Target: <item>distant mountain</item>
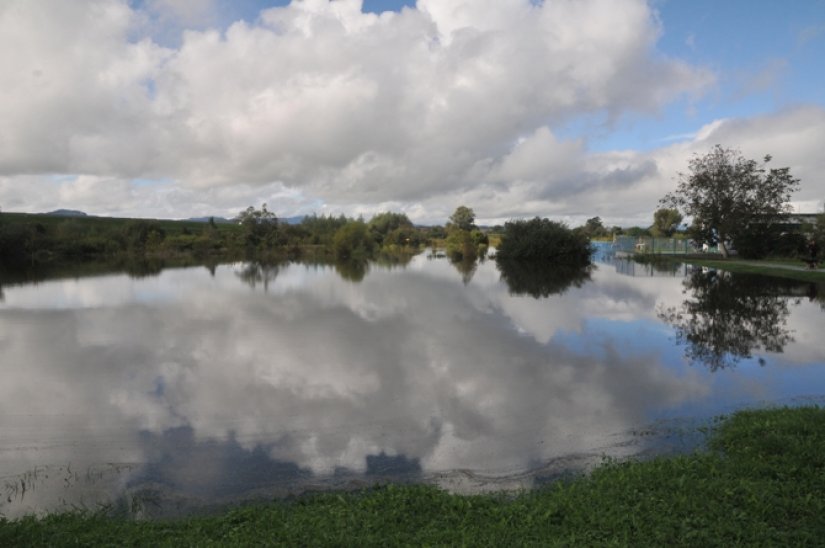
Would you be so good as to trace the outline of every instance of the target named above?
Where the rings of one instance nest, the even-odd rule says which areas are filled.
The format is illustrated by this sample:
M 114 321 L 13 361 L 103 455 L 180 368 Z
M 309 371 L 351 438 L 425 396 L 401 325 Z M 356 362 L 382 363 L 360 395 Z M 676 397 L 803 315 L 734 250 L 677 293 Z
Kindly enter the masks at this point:
M 279 218 L 279 222 L 284 222 L 288 224 L 293 225 L 300 224 L 303 220 L 306 217 L 303 215 L 299 215 L 301 216 L 296 216 L 284 218 Z
M 196 222 L 208 223 L 210 219 L 214 219 L 215 224 L 232 224 L 234 221 L 221 217 L 214 216 L 210 217 L 206 217 L 189 218 L 187 221 Z
M 43 215 L 51 216 L 66 217 L 84 217 L 88 216 L 85 212 L 74 210 L 63 209 L 59 209 L 47 213 L 43 213 Z
M 293 225 L 300 224 L 305 216 L 301 215 L 302 216 L 297 216 L 282 218 L 278 218 L 278 222 Z M 221 217 L 213 217 L 215 223 L 222 224 L 233 224 L 237 222 L 237 219 L 228 219 Z M 210 217 L 199 217 L 195 218 L 190 218 L 186 221 L 208 223 L 210 218 Z

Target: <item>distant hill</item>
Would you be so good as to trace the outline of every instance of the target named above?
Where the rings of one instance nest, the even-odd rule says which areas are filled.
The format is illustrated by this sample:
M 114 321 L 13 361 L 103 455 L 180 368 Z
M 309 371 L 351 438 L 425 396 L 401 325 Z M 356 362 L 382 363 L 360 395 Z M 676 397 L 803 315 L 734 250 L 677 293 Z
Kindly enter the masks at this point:
M 206 217 L 189 218 L 187 221 L 196 222 L 208 223 L 210 219 L 214 219 L 215 224 L 232 224 L 234 221 L 221 217 L 214 216 L 210 217 Z
M 59 209 L 47 213 L 43 213 L 43 215 L 51 216 L 66 217 L 87 217 L 88 215 L 84 212 L 76 210 Z

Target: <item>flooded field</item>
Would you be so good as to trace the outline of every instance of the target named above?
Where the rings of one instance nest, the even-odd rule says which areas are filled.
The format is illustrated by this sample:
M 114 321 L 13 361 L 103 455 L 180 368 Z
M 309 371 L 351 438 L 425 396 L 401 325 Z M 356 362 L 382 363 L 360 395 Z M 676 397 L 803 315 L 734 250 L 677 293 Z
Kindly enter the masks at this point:
M 76 508 L 105 508 L 145 516 L 165 516 L 319 489 L 349 489 L 386 481 L 431 482 L 457 492 L 529 488 L 599 463 L 604 456 L 624 457 L 690 449 L 703 439 L 699 427 L 718 414 L 745 407 L 825 401 L 825 312 L 821 287 L 813 284 L 703 270 L 683 265 L 652 267 L 601 255 L 591 270 L 572 272 L 499 271 L 494 261 L 457 265 L 427 252 L 400 265 L 323 266 L 292 263 L 269 267 L 250 263 L 170 269 L 138 277 L 117 273 L 33 281 L 0 279 L 0 511 L 4 516 Z

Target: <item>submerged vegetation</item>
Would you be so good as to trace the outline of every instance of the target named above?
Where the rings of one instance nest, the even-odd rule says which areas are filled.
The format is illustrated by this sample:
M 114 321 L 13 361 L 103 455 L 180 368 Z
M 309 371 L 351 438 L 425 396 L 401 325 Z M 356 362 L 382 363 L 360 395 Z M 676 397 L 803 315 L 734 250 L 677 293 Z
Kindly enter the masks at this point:
M 73 513 L 0 521 L 0 544 L 8 546 L 29 545 L 330 545 L 557 545 L 712 546 L 753 545 L 798 546 L 820 544 L 825 526 L 825 410 L 816 407 L 742 411 L 719 423 L 711 434 L 706 451 L 639 462 L 608 462 L 588 476 L 558 482 L 514 497 L 503 494 L 467 496 L 451 495 L 431 486 L 411 485 L 382 487 L 354 493 L 324 493 L 238 508 L 220 515 L 165 521 L 135 521 L 98 514 Z

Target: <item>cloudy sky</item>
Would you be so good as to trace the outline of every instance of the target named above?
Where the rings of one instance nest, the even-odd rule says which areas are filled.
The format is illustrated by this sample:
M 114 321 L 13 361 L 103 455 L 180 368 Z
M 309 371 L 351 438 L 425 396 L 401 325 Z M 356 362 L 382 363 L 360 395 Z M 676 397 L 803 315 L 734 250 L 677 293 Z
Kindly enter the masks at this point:
M 442 222 L 461 203 L 473 207 L 482 223 L 539 215 L 577 224 L 597 214 L 609 225 L 650 224 L 658 199 L 672 187 L 693 153 L 702 154 L 718 143 L 756 159 L 771 153 L 775 167 L 787 166 L 803 182 L 793 204 L 802 212 L 822 210 L 825 187 L 825 0 L 769 1 L 579 0 L 140 0 L 0 0 L 0 208 L 4 211 L 45 211 L 66 207 L 101 215 L 183 218 L 204 215 L 232 216 L 245 207 L 265 202 L 281 217 L 317 212 L 368 216 L 382 210 L 403 211 L 420 223 Z

